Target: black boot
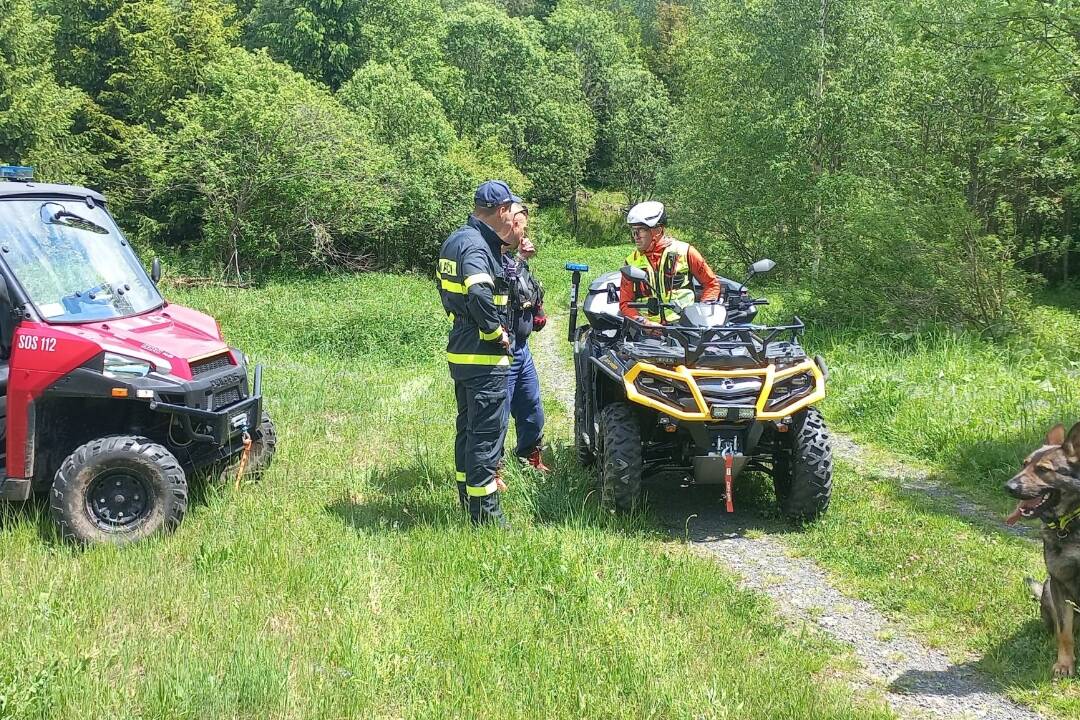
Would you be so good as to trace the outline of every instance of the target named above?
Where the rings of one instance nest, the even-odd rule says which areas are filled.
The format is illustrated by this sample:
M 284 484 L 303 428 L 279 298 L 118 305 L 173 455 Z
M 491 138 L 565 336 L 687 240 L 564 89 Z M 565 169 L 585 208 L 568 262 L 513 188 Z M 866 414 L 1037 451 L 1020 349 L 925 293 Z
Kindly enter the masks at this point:
M 474 525 L 494 524 L 501 528 L 508 529 L 509 525 L 501 510 L 499 496 L 499 492 L 482 497 L 468 497 L 470 517 Z
M 458 499 L 460 508 L 464 511 L 469 511 L 469 499 L 467 493 L 467 486 L 465 482 L 458 482 L 457 485 Z

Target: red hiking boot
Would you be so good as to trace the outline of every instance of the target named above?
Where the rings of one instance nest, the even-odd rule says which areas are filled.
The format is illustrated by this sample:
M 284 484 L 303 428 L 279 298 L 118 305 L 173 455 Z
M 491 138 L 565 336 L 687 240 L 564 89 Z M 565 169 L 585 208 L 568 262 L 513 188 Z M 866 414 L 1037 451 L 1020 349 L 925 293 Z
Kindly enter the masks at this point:
M 536 447 L 525 459 L 525 461 L 541 473 L 546 473 L 550 471 L 550 468 L 545 465 L 542 460 L 541 451 L 539 447 Z

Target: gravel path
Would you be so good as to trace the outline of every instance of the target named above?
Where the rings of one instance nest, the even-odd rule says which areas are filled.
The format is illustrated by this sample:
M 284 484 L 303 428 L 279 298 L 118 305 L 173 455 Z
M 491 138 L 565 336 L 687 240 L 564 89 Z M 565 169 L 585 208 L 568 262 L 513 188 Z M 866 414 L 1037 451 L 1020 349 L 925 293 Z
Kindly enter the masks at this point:
M 903 718 L 956 718 L 990 720 L 1032 720 L 1043 717 L 993 691 L 988 681 L 969 664 L 953 664 L 942 652 L 926 647 L 867 603 L 848 596 L 832 585 L 827 575 L 809 559 L 790 557 L 781 538 L 787 526 L 747 513 L 729 515 L 721 510 L 715 491 L 706 499 L 704 488 L 686 488 L 650 498 L 650 511 L 675 534 L 686 539 L 695 551 L 715 560 L 739 575 L 743 586 L 767 594 L 788 623 L 811 625 L 852 648 L 864 671 L 848 679 L 855 688 L 880 691 L 891 708 Z M 555 344 L 565 341 L 565 316 L 558 316 L 532 343 L 544 391 L 553 394 L 573 414 L 573 374 Z M 960 514 L 1007 528 L 985 510 L 934 482 L 926 472 L 894 463 L 884 470 L 908 490 L 923 492 L 954 506 Z M 869 453 L 843 437 L 833 439 L 836 454 L 853 463 L 866 463 Z

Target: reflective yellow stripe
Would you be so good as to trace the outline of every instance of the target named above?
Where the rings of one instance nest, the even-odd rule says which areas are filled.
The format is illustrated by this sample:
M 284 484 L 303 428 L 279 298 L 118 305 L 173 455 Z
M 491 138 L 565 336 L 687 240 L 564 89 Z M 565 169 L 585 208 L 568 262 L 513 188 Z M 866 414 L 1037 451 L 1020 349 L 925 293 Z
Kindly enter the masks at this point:
M 494 286 L 494 282 L 491 276 L 486 273 L 478 273 L 466 277 L 464 281 L 464 286 L 466 289 L 473 285 L 473 284 L 482 283 L 488 284 Z
M 492 341 L 498 339 L 501 335 L 502 329 L 501 327 L 489 333 L 487 333 L 481 330 L 478 332 L 482 340 L 488 341 Z
M 444 278 L 440 280 L 442 289 L 452 293 L 465 294 L 467 291 L 464 285 Z
M 509 295 L 497 295 L 493 295 L 493 301 L 496 306 L 505 305 L 509 302 Z
M 510 365 L 510 358 L 506 355 L 463 354 L 447 352 L 447 358 L 450 363 L 465 365 L 479 365 L 506 366 Z
M 464 483 L 466 480 L 466 476 L 465 472 L 457 471 L 456 474 L 456 482 L 460 483 Z
M 467 495 L 474 497 L 484 497 L 492 494 L 497 491 L 497 484 L 494 480 L 486 485 L 481 487 L 469 486 L 467 488 Z
M 453 322 L 455 318 L 455 314 L 453 312 L 449 312 L 447 316 L 448 320 L 452 323 Z

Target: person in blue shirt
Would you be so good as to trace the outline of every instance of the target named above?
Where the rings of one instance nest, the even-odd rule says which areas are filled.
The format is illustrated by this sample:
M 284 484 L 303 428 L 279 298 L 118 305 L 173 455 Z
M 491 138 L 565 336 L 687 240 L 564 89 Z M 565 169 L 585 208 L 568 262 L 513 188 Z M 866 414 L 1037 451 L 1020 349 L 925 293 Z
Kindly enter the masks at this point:
M 512 225 L 503 259 L 503 265 L 510 296 L 511 320 L 512 362 L 508 377 L 508 395 L 511 414 L 515 420 L 516 436 L 515 455 L 541 472 L 549 471 L 542 461 L 542 447 L 544 419 L 538 375 L 528 344 L 531 333 L 541 330 L 547 322 L 543 307 L 544 291 L 542 285 L 531 272 L 527 261 L 535 254 L 535 247 L 527 236 L 528 210 L 523 204 L 516 203 L 511 207 Z

